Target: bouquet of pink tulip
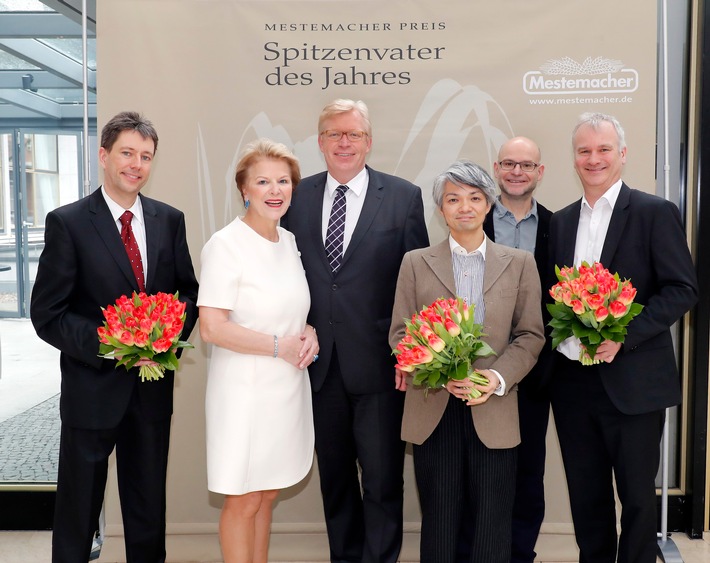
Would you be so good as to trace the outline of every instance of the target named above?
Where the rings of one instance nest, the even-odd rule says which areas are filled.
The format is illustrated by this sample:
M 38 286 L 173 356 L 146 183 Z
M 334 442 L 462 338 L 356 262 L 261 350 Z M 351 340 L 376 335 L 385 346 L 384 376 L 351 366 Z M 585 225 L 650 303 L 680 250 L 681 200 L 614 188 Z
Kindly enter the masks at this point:
M 123 365 L 128 370 L 137 365 L 140 367 L 139 374 L 142 381 L 158 380 L 163 377 L 166 369 L 173 370 L 178 369 L 178 360 L 175 352 L 179 348 L 193 348 L 189 342 L 179 340 L 184 325 L 186 304 L 178 300 L 178 294 L 159 293 L 155 295 L 138 294 L 134 292 L 131 300 L 123 294 L 114 304 L 102 309 L 105 321 L 97 330 L 100 343 L 100 358 L 117 359 L 117 366 Z
M 554 267 L 559 281 L 548 291 L 556 303 L 546 305 L 553 318 L 548 324 L 552 327 L 552 345 L 555 349 L 563 341 L 572 335 L 581 341 L 582 348 L 579 360 L 583 365 L 593 365 L 601 362 L 594 359 L 598 345 L 605 340 L 623 343 L 629 322 L 642 311 L 643 306 L 633 302 L 636 295 L 636 290 L 629 280 L 620 281 L 618 273 L 613 275 L 599 262 L 590 265 L 584 261 L 579 268 L 569 267 Z
M 462 380 L 467 377 L 474 383 L 487 386 L 488 380 L 471 368 L 477 358 L 489 356 L 495 353 L 489 345 L 481 340 L 483 326 L 474 322 L 473 306 L 468 306 L 462 298 L 439 298 L 429 306 L 414 314 L 411 319 L 405 319 L 406 333 L 393 352 L 397 359 L 396 368 L 406 372 L 413 372 L 413 384 L 430 388 L 439 388 L 446 385 L 449 380 Z M 473 387 L 469 398 L 475 399 L 481 396 L 481 392 Z

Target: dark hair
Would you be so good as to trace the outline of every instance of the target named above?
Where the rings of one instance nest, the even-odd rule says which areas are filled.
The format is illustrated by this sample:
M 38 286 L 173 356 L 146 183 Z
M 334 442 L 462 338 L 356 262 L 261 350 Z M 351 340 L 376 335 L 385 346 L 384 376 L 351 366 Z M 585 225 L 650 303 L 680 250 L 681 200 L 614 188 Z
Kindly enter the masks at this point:
M 158 135 L 152 123 L 136 112 L 130 111 L 125 111 L 116 115 L 108 121 L 102 130 L 100 146 L 106 150 L 110 151 L 120 134 L 124 131 L 131 130 L 136 131 L 145 139 L 151 138 L 154 143 L 154 154 L 157 150 L 158 142 Z
M 289 167 L 292 186 L 295 189 L 301 178 L 299 164 L 298 160 L 288 148 L 284 144 L 275 142 L 269 139 L 261 138 L 247 145 L 237 165 L 235 177 L 238 189 L 244 199 L 244 186 L 247 180 L 249 169 L 257 162 L 263 159 L 280 160 L 285 162 Z

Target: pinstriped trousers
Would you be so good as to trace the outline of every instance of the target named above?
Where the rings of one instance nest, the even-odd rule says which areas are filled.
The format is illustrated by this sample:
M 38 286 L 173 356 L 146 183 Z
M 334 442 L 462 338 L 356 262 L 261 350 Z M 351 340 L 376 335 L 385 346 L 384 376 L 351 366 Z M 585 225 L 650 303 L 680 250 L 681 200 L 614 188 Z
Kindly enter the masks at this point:
M 455 563 L 464 507 L 468 505 L 473 516 L 473 530 L 470 562 L 475 563 L 509 563 L 511 556 L 512 512 L 515 492 L 517 449 L 489 449 L 478 438 L 471 418 L 471 407 L 451 396 L 441 421 L 430 437 L 422 445 L 413 445 L 413 460 L 422 513 L 420 556 L 421 563 Z

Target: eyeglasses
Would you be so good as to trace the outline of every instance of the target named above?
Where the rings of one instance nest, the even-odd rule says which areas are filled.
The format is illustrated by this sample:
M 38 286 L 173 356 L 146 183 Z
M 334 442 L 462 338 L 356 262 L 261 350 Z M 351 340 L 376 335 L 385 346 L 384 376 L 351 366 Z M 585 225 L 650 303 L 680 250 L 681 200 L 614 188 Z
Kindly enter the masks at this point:
M 364 139 L 368 134 L 367 132 L 359 130 L 348 131 L 328 130 L 324 130 L 321 134 L 327 140 L 333 142 L 337 142 L 342 139 L 343 135 L 347 136 L 348 140 L 352 142 L 358 142 Z
M 540 166 L 540 164 L 528 161 L 520 162 L 509 160 L 503 160 L 498 163 L 502 170 L 511 171 L 515 169 L 518 164 L 523 172 L 532 172 L 536 170 L 536 168 Z

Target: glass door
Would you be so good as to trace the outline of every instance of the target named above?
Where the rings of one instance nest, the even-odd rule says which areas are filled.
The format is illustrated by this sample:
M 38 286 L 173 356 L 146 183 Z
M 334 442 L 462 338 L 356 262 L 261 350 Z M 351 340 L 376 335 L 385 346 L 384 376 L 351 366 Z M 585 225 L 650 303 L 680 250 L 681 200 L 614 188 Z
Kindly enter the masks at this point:
M 16 217 L 21 216 L 16 213 L 18 203 L 20 182 L 18 177 L 19 171 L 17 166 L 19 150 L 18 149 L 20 136 L 19 129 L 8 132 L 0 132 L 0 186 L 1 190 L 0 205 L 0 317 L 15 317 L 20 316 L 20 295 L 21 289 L 20 282 L 21 276 L 17 266 L 21 263 L 19 256 L 22 245 L 21 236 L 17 235 L 24 230 L 18 227 Z
M 47 213 L 59 206 L 78 200 L 81 194 L 81 137 L 79 132 L 69 131 L 15 129 L 0 131 L 0 352 L 0 499 L 3 514 L 0 518 L 0 526 L 36 526 L 51 522 L 53 495 L 57 475 L 60 423 L 58 408 L 60 387 L 59 351 L 38 338 L 29 319 L 30 296 L 44 242 L 45 220 Z
M 16 129 L 10 132 L 0 132 L 0 185 L 2 196 L 0 203 L 0 317 L 28 317 L 31 292 L 36 274 L 38 261 L 44 244 L 44 220 L 48 212 L 60 206 L 77 200 L 81 194 L 81 138 L 78 132 L 29 131 Z

